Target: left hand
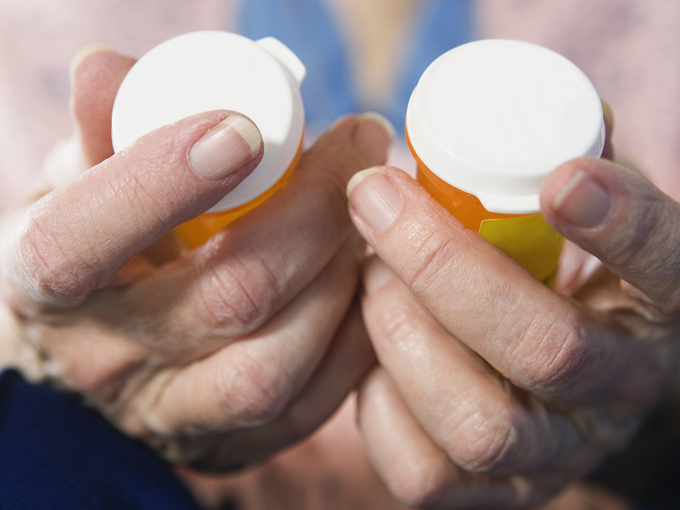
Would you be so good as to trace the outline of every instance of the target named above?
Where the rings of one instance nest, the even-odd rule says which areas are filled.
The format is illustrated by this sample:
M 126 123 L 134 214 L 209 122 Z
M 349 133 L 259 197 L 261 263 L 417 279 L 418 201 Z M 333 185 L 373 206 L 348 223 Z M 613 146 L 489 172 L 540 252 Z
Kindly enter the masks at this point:
M 364 382 L 359 394 L 359 423 L 367 451 L 380 475 L 396 497 L 407 505 L 428 508 L 529 508 L 549 499 L 570 483 L 592 470 L 605 456 L 625 446 L 648 411 L 657 400 L 677 362 L 680 309 L 680 205 L 635 173 L 606 160 L 583 158 L 566 163 L 551 174 L 542 189 L 542 211 L 548 221 L 569 239 L 605 264 L 569 297 L 552 291 L 476 233 L 466 229 L 407 175 L 397 169 L 381 167 L 357 174 L 349 185 L 350 209 L 354 223 L 383 262 L 375 258 L 365 268 L 364 318 L 380 363 Z
M 383 162 L 391 135 L 375 117 L 349 116 L 335 123 L 302 157 L 288 185 L 256 209 L 219 232 L 204 245 L 181 255 L 173 250 L 171 229 L 208 209 L 240 182 L 257 165 L 251 130 L 248 142 L 227 120 L 250 124 L 239 113 L 220 110 L 201 113 L 149 133 L 113 156 L 110 130 L 113 99 L 133 60 L 108 50 L 96 50 L 75 61 L 73 72 L 72 108 L 82 154 L 63 163 L 87 162 L 89 167 L 78 178 L 54 189 L 44 186 L 41 197 L 31 196 L 6 213 L 0 226 L 0 363 L 16 366 L 34 380 L 48 380 L 81 394 L 126 433 L 146 442 L 170 461 L 213 471 L 232 470 L 261 460 L 308 435 L 332 414 L 375 361 L 354 297 L 365 246 L 350 224 L 344 190 L 348 179 L 359 169 Z

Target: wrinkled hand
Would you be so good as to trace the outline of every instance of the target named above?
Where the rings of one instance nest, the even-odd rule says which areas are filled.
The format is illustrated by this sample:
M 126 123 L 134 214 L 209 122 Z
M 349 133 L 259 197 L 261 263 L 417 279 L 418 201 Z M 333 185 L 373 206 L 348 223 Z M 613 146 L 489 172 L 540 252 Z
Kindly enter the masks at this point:
M 109 51 L 98 50 L 80 59 L 73 69 L 72 108 L 83 157 L 92 167 L 74 181 L 44 194 L 37 202 L 16 207 L 5 219 L 2 241 L 2 287 L 8 309 L 15 320 L 14 336 L 4 337 L 1 351 L 35 379 L 49 379 L 82 394 L 127 433 L 146 441 L 172 461 L 210 470 L 225 470 L 254 462 L 308 434 L 329 416 L 375 361 L 361 323 L 358 305 L 352 306 L 364 246 L 347 216 L 345 186 L 352 174 L 365 167 L 383 163 L 390 136 L 381 123 L 369 117 L 349 117 L 335 124 L 303 157 L 289 185 L 256 210 L 229 226 L 200 248 L 180 256 L 167 233 L 177 225 L 208 209 L 242 180 L 260 160 L 261 140 L 252 123 L 237 113 L 221 111 L 203 113 L 156 130 L 118 154 L 112 155 L 109 126 L 114 94 L 133 61 Z M 217 132 L 207 162 L 201 141 Z
M 363 315 L 381 366 L 367 377 L 360 390 L 359 423 L 367 451 L 380 475 L 397 498 L 408 505 L 434 509 L 529 508 L 549 499 L 566 485 L 592 470 L 606 455 L 625 446 L 645 414 L 657 400 L 677 363 L 680 305 L 680 206 L 642 177 L 607 160 L 584 158 L 565 163 L 551 174 L 542 188 L 542 211 L 549 222 L 574 243 L 604 263 L 584 282 L 563 279 L 564 287 L 575 289 L 569 296 L 552 291 L 476 233 L 467 230 L 408 176 L 395 168 L 374 168 L 356 175 L 349 186 L 351 215 L 355 224 L 382 261 L 376 258 L 366 266 Z

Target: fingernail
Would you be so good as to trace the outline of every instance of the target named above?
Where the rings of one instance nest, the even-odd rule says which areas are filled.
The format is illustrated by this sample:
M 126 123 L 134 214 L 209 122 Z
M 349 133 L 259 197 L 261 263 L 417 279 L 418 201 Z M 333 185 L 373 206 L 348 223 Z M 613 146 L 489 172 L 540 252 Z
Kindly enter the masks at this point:
M 72 58 L 70 63 L 69 70 L 69 74 L 71 78 L 71 82 L 73 82 L 74 73 L 78 66 L 88 57 L 93 54 L 101 52 L 107 52 L 116 53 L 112 49 L 104 45 L 100 44 L 92 44 L 82 48 L 75 53 Z
M 401 210 L 403 201 L 401 196 L 386 175 L 384 167 L 374 167 L 355 174 L 348 184 L 347 191 L 350 202 L 356 212 L 375 232 L 381 232 L 390 226 Z
M 611 196 L 599 183 L 583 170 L 579 170 L 553 200 L 553 207 L 563 218 L 580 227 L 587 228 L 592 228 L 602 224 L 608 215 L 612 205 Z
M 201 177 L 208 180 L 219 180 L 229 175 L 249 162 L 259 154 L 261 145 L 261 138 L 258 128 L 248 119 L 238 115 L 229 115 L 227 118 L 212 128 L 190 148 L 188 160 L 191 167 Z
M 364 270 L 363 281 L 364 292 L 368 296 L 373 294 L 394 278 L 397 276 L 393 272 L 380 258 L 374 257 L 367 265 Z
M 384 116 L 378 113 L 374 112 L 365 112 L 359 117 L 363 120 L 374 122 L 380 125 L 384 131 L 388 134 L 390 143 L 392 142 L 396 135 L 396 131 L 392 123 Z

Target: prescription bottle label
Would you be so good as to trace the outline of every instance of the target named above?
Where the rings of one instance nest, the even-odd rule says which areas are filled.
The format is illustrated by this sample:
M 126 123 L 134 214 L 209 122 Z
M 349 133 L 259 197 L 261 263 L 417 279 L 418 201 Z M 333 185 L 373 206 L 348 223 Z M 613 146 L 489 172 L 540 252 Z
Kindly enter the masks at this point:
M 509 256 L 519 262 L 538 278 L 549 286 L 553 286 L 557 270 L 558 263 L 565 239 L 547 223 L 541 214 L 536 214 L 519 218 L 501 219 L 490 219 L 482 221 L 480 227 L 480 235 L 502 250 Z
M 512 258 L 518 261 L 547 286 L 553 287 L 558 263 L 564 240 L 544 219 L 541 214 L 515 215 L 492 213 L 485 209 L 477 197 L 463 192 L 444 182 L 426 167 L 414 151 L 413 153 L 418 162 L 418 182 L 441 204 L 468 228 L 477 232 Z

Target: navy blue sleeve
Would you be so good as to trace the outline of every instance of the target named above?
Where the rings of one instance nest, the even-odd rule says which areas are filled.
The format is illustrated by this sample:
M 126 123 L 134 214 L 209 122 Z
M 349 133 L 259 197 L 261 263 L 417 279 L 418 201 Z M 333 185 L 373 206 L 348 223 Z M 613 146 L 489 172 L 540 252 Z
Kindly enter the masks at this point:
M 84 405 L 76 396 L 64 394 L 49 387 L 29 384 L 15 371 L 0 372 L 0 509 L 24 510 L 87 509 L 145 510 L 150 509 L 179 510 L 200 510 L 199 506 L 167 465 L 141 444 L 124 436 L 97 413 Z

